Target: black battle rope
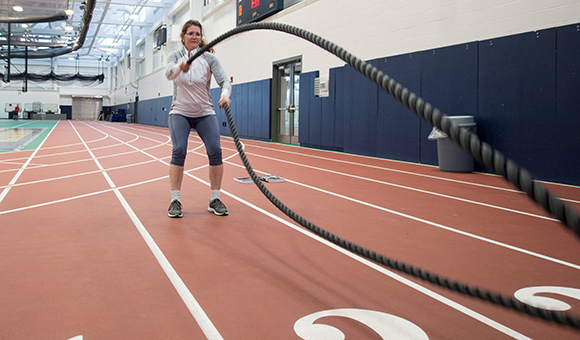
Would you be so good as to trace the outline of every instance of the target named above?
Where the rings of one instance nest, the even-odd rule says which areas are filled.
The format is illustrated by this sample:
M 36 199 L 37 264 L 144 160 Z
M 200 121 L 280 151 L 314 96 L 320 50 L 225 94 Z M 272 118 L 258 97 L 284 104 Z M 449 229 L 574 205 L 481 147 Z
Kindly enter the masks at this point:
M 310 32 L 289 25 L 271 22 L 261 22 L 239 26 L 222 35 L 203 47 L 187 61 L 189 63 L 220 42 L 236 34 L 257 29 L 275 30 L 291 34 L 311 42 L 337 56 L 378 85 L 422 118 L 447 134 L 451 139 L 474 157 L 477 161 L 501 175 L 535 201 L 580 236 L 579 215 L 574 209 L 563 204 L 558 197 L 551 193 L 541 184 L 531 179 L 529 172 L 519 166 L 473 134 L 453 123 L 437 109 L 380 71 L 336 45 Z M 580 329 L 580 319 L 575 315 L 565 314 L 534 307 L 504 294 L 480 288 L 444 277 L 377 253 L 341 238 L 315 225 L 293 211 L 276 198 L 266 187 L 256 175 L 247 159 L 239 139 L 229 106 L 225 103 L 224 107 L 228 123 L 238 151 L 247 171 L 260 190 L 276 207 L 293 220 L 314 233 L 343 248 L 378 263 L 448 289 L 518 311 L 535 317 Z

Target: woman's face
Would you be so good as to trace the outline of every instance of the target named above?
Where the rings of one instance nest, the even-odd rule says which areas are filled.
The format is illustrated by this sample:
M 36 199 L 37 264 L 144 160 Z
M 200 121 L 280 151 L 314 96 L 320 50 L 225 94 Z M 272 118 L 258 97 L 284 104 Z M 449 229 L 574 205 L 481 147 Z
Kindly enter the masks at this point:
M 187 50 L 190 51 L 198 47 L 202 39 L 201 30 L 198 26 L 192 25 L 187 30 L 185 34 L 182 33 L 181 36 L 184 42 L 184 44 Z

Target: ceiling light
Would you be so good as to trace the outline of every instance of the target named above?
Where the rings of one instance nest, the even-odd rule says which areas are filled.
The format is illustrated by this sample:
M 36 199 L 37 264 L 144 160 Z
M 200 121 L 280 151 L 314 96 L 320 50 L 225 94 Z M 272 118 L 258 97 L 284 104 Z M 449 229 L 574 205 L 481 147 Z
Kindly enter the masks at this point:
M 64 27 L 65 31 L 72 31 L 73 29 L 73 27 L 69 25 L 68 25 Z
M 131 14 L 129 17 L 129 19 L 135 20 L 135 19 L 139 18 L 139 15 L 137 14 Z
M 116 46 L 119 44 L 116 42 L 114 42 L 109 45 L 111 46 Z
M 23 24 L 22 22 L 21 27 L 26 28 L 30 27 L 27 25 L 29 24 L 24 23 Z
M 121 29 L 118 33 L 121 35 L 127 34 L 126 33 L 126 31 L 122 30 Z
M 68 60 L 75 60 L 75 58 L 73 57 L 68 57 Z
M 65 9 L 65 13 L 68 15 L 73 15 L 75 13 L 74 10 L 70 9 L 67 9 L 66 11 Z
M 12 7 L 14 11 L 21 12 L 23 11 L 23 8 L 20 6 L 14 6 Z

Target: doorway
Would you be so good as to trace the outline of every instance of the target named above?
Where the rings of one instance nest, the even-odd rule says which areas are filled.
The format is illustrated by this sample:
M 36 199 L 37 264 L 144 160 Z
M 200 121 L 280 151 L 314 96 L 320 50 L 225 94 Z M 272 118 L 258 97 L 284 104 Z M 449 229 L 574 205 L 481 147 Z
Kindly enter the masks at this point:
M 274 63 L 273 68 L 274 73 L 273 76 L 273 91 L 275 108 L 272 121 L 273 141 L 291 144 L 299 144 L 299 84 L 301 69 L 302 71 L 301 57 L 296 57 L 280 61 Z

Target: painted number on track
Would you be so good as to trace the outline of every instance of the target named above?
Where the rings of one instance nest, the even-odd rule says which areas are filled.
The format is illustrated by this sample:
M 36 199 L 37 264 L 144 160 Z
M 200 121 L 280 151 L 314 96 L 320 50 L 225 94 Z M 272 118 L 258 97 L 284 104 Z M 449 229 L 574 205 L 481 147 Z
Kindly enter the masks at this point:
M 360 309 L 334 309 L 314 313 L 306 316 L 298 320 L 294 325 L 294 330 L 299 337 L 305 340 L 344 340 L 346 335 L 337 328 L 327 325 L 313 323 L 318 319 L 329 316 L 338 316 L 352 319 L 364 324 L 373 330 L 385 340 L 391 339 L 404 340 L 429 340 L 428 336 L 421 328 L 409 321 L 393 315 L 376 311 Z
M 515 298 L 522 302 L 538 308 L 546 309 L 554 311 L 565 311 L 571 309 L 570 305 L 562 301 L 553 298 L 538 296 L 536 294 L 544 293 L 549 293 L 561 295 L 580 300 L 580 289 L 575 288 L 552 286 L 537 286 L 535 287 L 528 287 L 520 289 L 514 293 Z

